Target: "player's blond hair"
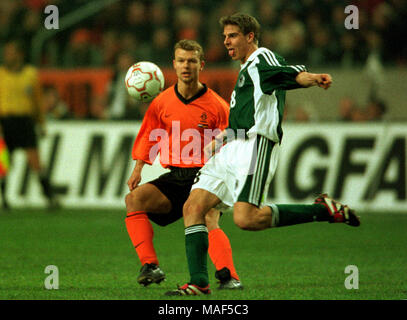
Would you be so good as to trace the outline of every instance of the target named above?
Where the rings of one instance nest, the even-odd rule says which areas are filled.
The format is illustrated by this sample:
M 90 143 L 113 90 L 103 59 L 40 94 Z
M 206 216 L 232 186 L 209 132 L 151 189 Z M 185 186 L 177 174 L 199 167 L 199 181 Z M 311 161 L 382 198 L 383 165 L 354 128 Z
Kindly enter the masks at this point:
M 204 52 L 202 47 L 199 43 L 194 40 L 186 39 L 185 39 L 178 41 L 174 46 L 174 52 L 178 49 L 182 49 L 188 51 L 196 51 L 200 61 L 204 61 Z
M 220 25 L 224 28 L 227 25 L 235 25 L 239 27 L 244 36 L 248 34 L 252 31 L 254 35 L 254 44 L 258 45 L 260 34 L 260 25 L 256 18 L 250 15 L 242 13 L 234 13 L 236 14 L 221 17 L 219 21 Z

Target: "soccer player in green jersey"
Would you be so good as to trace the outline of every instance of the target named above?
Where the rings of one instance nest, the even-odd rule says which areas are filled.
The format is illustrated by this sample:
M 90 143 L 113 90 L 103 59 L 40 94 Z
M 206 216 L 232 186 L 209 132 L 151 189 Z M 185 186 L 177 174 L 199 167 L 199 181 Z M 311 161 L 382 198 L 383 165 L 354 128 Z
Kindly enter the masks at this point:
M 303 65 L 288 65 L 282 57 L 266 48 L 258 47 L 258 41 L 260 26 L 255 18 L 246 14 L 237 13 L 230 16 L 222 17 L 219 22 L 223 28 L 224 44 L 231 58 L 241 62 L 240 72 L 230 102 L 229 131 L 237 132 L 237 138 L 225 144 L 205 165 L 199 172 L 188 199 L 184 205 L 183 211 L 185 228 L 186 250 L 191 281 L 175 290 L 167 292 L 167 295 L 194 295 L 210 293 L 208 275 L 206 263 L 207 259 L 208 235 L 204 217 L 206 212 L 211 208 L 233 207 L 233 216 L 235 224 L 242 229 L 254 231 L 315 221 L 339 222 L 358 227 L 361 223 L 353 210 L 323 194 L 317 197 L 313 204 L 294 205 L 290 204 L 275 204 L 267 199 L 268 189 L 276 169 L 279 150 L 283 134 L 281 126 L 286 90 L 316 86 L 326 89 L 330 87 L 332 80 L 330 74 L 316 74 L 307 72 Z

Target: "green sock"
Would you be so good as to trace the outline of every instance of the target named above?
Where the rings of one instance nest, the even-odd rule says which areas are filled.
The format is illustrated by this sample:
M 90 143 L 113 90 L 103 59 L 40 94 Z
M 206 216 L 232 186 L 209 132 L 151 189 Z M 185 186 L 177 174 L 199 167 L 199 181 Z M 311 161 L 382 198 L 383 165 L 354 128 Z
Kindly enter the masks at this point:
M 279 204 L 277 205 L 272 205 L 270 206 L 273 212 L 272 215 L 272 223 L 273 227 L 277 227 L 293 225 L 316 221 L 329 221 L 331 217 L 328 211 L 324 205 L 320 204 L 313 204 L 309 205 L 297 204 Z
M 185 236 L 186 252 L 188 263 L 189 270 L 191 278 L 190 283 L 196 285 L 200 287 L 205 287 L 209 284 L 209 280 L 207 266 L 208 237 L 208 231 L 205 225 L 201 224 L 199 225 L 195 225 L 185 228 Z

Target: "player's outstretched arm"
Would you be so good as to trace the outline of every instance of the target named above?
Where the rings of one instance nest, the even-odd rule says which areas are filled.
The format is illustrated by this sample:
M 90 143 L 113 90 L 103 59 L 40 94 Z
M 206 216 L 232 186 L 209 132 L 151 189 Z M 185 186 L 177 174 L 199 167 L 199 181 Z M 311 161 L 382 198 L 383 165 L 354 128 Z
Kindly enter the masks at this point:
M 145 162 L 141 160 L 137 160 L 136 163 L 136 164 L 130 177 L 128 180 L 127 184 L 130 191 L 134 190 L 137 187 L 141 180 L 141 175 L 142 169 L 145 164 Z
M 301 72 L 297 75 L 296 79 L 297 83 L 306 88 L 313 86 L 318 86 L 325 89 L 328 89 L 332 83 L 332 77 L 328 74 L 317 74 L 306 72 Z

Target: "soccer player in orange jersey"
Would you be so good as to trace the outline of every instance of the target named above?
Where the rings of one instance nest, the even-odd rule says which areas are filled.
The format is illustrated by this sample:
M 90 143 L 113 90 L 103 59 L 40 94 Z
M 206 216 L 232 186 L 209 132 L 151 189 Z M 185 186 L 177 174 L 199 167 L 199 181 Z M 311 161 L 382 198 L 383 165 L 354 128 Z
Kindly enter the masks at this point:
M 125 198 L 127 213 L 125 221 L 128 232 L 142 265 L 137 281 L 144 286 L 154 283 L 159 283 L 166 278 L 160 267 L 153 243 L 153 228 L 150 220 L 161 226 L 165 226 L 176 221 L 182 217 L 182 210 L 198 171 L 204 165 L 205 157 L 203 149 L 208 140 L 226 128 L 228 123 L 229 106 L 223 99 L 199 80 L 199 74 L 204 66 L 203 48 L 196 42 L 191 40 L 181 40 L 175 45 L 173 65 L 178 78 L 177 83 L 164 91 L 153 100 L 146 113 L 133 147 L 132 156 L 136 162 L 135 167 L 128 181 L 129 192 Z M 208 233 L 209 255 L 217 270 L 215 276 L 220 282 L 219 289 L 238 289 L 243 288 L 234 267 L 229 239 L 218 225 L 220 214 L 218 210 L 212 209 L 206 214 L 204 231 Z M 171 170 L 153 181 L 140 185 L 142 170 L 145 164 L 152 164 L 159 152 L 160 162 L 163 167 Z M 207 272 L 207 270 L 199 270 L 198 272 Z

